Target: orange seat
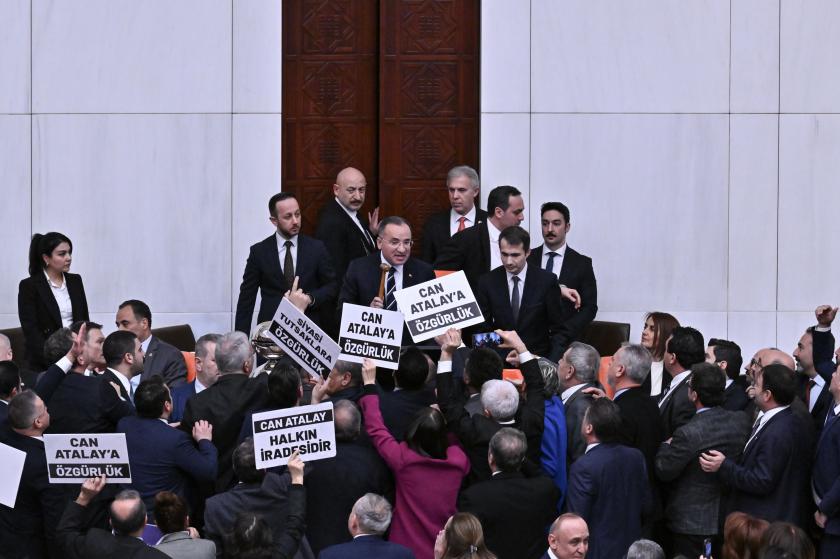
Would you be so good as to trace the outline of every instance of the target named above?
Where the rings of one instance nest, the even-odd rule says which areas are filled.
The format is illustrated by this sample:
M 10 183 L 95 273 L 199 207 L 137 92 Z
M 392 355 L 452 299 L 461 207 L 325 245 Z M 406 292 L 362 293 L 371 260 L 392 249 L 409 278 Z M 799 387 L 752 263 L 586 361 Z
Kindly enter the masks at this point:
M 183 356 L 186 364 L 187 370 L 187 382 L 193 382 L 196 376 L 195 357 L 195 353 L 191 351 L 181 351 Z
M 516 385 L 520 385 L 524 382 L 524 378 L 522 374 L 520 369 L 503 369 L 502 376 L 503 380 L 509 381 Z
M 610 364 L 611 356 L 604 356 L 606 357 L 601 357 L 600 366 L 598 373 L 598 379 L 602 386 L 603 386 L 606 393 L 609 398 L 612 399 L 615 392 L 614 388 L 609 385 L 608 381 L 607 372 Z
M 455 273 L 455 271 L 447 270 L 434 270 L 435 276 L 436 278 L 440 278 L 450 274 Z

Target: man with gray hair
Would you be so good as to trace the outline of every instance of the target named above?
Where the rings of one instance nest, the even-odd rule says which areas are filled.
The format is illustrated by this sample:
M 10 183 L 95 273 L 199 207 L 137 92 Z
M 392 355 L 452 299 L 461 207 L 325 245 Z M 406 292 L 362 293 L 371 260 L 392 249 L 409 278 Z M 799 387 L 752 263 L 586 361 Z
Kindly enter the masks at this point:
M 427 219 L 423 229 L 423 244 L 422 259 L 428 262 L 434 262 L 443 246 L 453 235 L 487 219 L 487 213 L 476 206 L 480 183 L 478 173 L 472 168 L 465 165 L 460 165 L 451 169 L 448 173 L 446 183 L 449 199 L 450 208 L 446 210 L 433 214 Z
M 389 526 L 392 518 L 392 507 L 384 497 L 373 493 L 367 493 L 356 501 L 349 516 L 347 527 L 353 538 L 351 542 L 335 545 L 324 549 L 319 555 L 319 559 L 367 559 L 373 557 L 387 559 L 415 559 L 412 551 L 406 547 L 392 542 L 385 541 L 383 537 Z
M 632 543 L 626 555 L 626 559 L 666 559 L 665 553 L 660 545 L 653 541 L 646 539 L 640 539 Z
M 597 351 L 592 346 L 579 342 L 573 342 L 565 352 L 559 362 L 557 372 L 562 388 L 561 399 L 565 408 L 568 443 L 567 447 L 568 463 L 570 464 L 584 453 L 586 449 L 586 443 L 581 433 L 581 427 L 584 415 L 593 400 L 593 396 L 585 390 L 591 388 L 597 388 L 597 374 L 600 367 L 600 357 Z
M 4 334 L 0 333 L 0 361 L 9 361 L 13 360 L 13 352 L 10 339 Z
M 219 457 L 218 476 L 216 483 L 216 492 L 227 490 L 233 484 L 233 475 L 231 458 L 237 442 L 244 418 L 249 411 L 265 408 L 268 404 L 266 375 L 261 375 L 255 378 L 248 378 L 254 366 L 254 351 L 246 334 L 236 331 L 221 336 L 216 344 L 215 359 L 219 372 L 219 378 L 215 383 L 187 401 L 179 428 L 191 435 L 194 423 L 200 420 L 207 420 L 213 427 L 213 444 L 217 447 Z
M 176 423 L 180 421 L 187 401 L 214 384 L 220 375 L 215 358 L 216 347 L 222 336 L 218 334 L 209 333 L 203 335 L 196 341 L 195 350 L 195 364 L 196 376 L 193 381 L 179 385 L 171 390 L 172 404 L 172 411 L 169 418 L 170 423 Z
M 521 472 L 528 446 L 524 433 L 514 428 L 502 427 L 490 440 L 487 460 L 492 473 L 492 479 L 472 485 L 460 494 L 458 501 L 458 511 L 473 513 L 481 521 L 486 543 L 499 559 L 537 559 L 542 555 L 544 530 L 556 515 L 559 493 L 552 480 L 541 474 L 528 478 Z

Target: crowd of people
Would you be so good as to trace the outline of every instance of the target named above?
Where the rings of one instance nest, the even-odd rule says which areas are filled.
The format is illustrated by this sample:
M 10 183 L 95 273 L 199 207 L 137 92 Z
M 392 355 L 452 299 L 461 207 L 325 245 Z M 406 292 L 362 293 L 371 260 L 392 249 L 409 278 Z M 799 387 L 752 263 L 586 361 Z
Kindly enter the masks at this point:
M 646 314 L 639 343 L 628 342 L 606 357 L 580 339 L 597 312 L 597 288 L 591 259 L 567 246 L 571 212 L 559 201 L 541 206 L 542 245 L 532 249 L 530 234 L 521 227 L 524 207 L 520 191 L 508 185 L 490 191 L 486 212 L 475 206 L 480 182 L 472 168 L 453 168 L 446 181 L 452 208 L 429 218 L 423 230 L 422 259 L 412 256 L 412 226 L 402 217 L 360 216 L 366 189 L 365 175 L 352 167 L 340 171 L 313 238 L 301 233 L 301 211 L 295 196 L 280 192 L 268 202 L 274 234 L 251 247 L 240 289 L 233 332 L 202 335 L 195 344 L 195 377 L 189 380 L 182 352 L 152 334 L 152 311 L 142 300 L 128 299 L 115 310 L 116 330 L 107 335 L 90 317 L 81 276 L 71 273 L 72 241 L 58 232 L 33 237 L 28 277 L 19 283 L 19 315 L 27 346 L 21 357 L 0 334 L 0 443 L 26 453 L 14 508 L 0 504 L 0 556 L 17 558 L 134 557 L 520 559 L 713 557 L 732 558 L 840 558 L 840 359 L 831 330 L 838 309 L 822 304 L 790 354 L 778 348 L 761 349 L 746 364 L 736 341 L 708 337 L 664 311 Z M 396 371 L 339 359 L 325 378 L 313 378 L 285 355 L 266 372 L 258 365 L 250 333 L 259 292 L 258 322 L 270 321 L 284 297 L 334 337 L 344 303 L 396 310 L 395 291 L 435 278 L 435 270 L 462 270 L 474 292 L 485 323 L 462 330 L 452 328 L 434 339 L 434 346 L 415 347 L 406 331 Z M 254 413 L 332 402 L 336 450 L 334 457 L 314 461 L 295 453 L 284 467 L 259 469 L 252 429 Z M 124 433 L 132 481 L 121 485 L 99 476 L 78 484 L 50 484 L 43 434 Z M 500 343 L 487 345 L 488 332 L 496 332 Z

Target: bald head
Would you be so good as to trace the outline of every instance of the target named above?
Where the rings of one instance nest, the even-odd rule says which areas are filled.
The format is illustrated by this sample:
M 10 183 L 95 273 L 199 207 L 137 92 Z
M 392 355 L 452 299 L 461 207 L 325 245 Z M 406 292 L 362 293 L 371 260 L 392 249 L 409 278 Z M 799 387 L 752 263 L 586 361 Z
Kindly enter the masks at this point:
M 557 559 L 583 559 L 588 551 L 589 539 L 589 532 L 587 524 L 583 518 L 575 514 L 565 513 L 556 519 L 551 526 L 548 541 L 549 547 Z
M 366 186 L 366 180 L 363 174 L 357 169 L 351 167 L 347 167 L 338 173 L 333 189 L 336 199 L 347 209 L 351 211 L 359 211 L 365 200 Z
M 0 361 L 11 361 L 13 358 L 13 354 L 10 341 L 8 337 L 4 334 L 0 333 Z
M 790 369 L 795 370 L 795 362 L 792 356 L 785 352 L 774 348 L 769 348 L 763 351 L 761 358 L 761 363 L 762 367 L 772 364 L 778 364 L 786 366 Z

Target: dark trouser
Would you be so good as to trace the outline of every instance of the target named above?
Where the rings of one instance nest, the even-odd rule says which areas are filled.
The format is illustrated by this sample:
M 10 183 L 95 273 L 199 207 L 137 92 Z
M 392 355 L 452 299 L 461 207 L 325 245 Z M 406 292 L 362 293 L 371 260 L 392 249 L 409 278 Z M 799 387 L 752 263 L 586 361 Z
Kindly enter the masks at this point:
M 704 553 L 704 539 L 711 538 L 713 542 L 713 549 L 715 539 L 714 535 L 696 535 L 672 533 L 672 556 L 683 556 L 692 559 L 699 557 Z M 714 557 L 719 557 L 719 553 L 713 553 Z
M 820 559 L 836 559 L 840 557 L 840 536 L 829 534 L 823 534 L 821 540 L 819 550 L 819 555 Z

